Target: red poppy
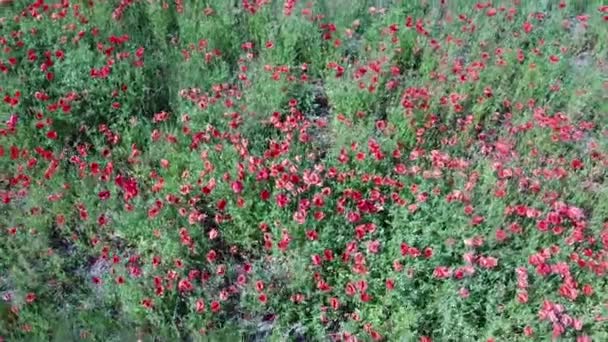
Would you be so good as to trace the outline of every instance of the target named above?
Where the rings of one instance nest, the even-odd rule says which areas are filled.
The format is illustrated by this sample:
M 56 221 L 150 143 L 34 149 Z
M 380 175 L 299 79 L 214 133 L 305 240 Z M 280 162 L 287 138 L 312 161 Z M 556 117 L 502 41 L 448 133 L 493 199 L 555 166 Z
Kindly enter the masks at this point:
M 259 292 L 263 291 L 265 287 L 264 282 L 260 281 L 256 281 L 255 286 L 257 291 Z
M 211 304 L 211 308 L 212 312 L 217 313 L 221 308 L 221 304 L 217 301 L 212 301 Z
M 32 292 L 29 293 L 28 292 L 25 298 L 27 303 L 33 303 L 36 299 L 36 295 Z
M 232 183 L 231 187 L 233 192 L 237 194 L 241 193 L 242 192 L 244 187 L 243 186 L 242 182 L 238 181 L 236 181 Z
M 54 140 L 58 138 L 58 135 L 56 131 L 48 131 L 46 135 L 48 139 Z
M 201 313 L 205 311 L 205 304 L 203 299 L 200 298 L 196 300 L 195 305 L 195 309 L 197 313 Z
M 217 256 L 217 252 L 216 254 L 215 250 L 210 250 L 207 254 L 206 258 L 209 263 L 212 263 L 216 260 Z
M 153 300 L 149 298 L 146 298 L 142 300 L 141 304 L 144 308 L 148 309 L 152 309 L 154 305 L 154 301 Z

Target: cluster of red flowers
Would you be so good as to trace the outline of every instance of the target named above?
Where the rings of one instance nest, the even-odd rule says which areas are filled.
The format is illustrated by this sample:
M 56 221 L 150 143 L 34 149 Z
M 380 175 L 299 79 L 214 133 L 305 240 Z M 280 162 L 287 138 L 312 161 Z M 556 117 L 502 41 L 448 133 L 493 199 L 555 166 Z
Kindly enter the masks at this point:
M 401 323 L 422 342 L 449 338 L 438 333 L 462 324 L 462 334 L 478 340 L 496 332 L 482 322 L 497 322 L 502 332 L 532 339 L 544 334 L 587 342 L 606 319 L 602 313 L 608 260 L 608 222 L 603 204 L 604 170 L 608 165 L 606 120 L 600 111 L 600 92 L 606 89 L 600 52 L 588 57 L 573 55 L 577 46 L 556 34 L 593 37 L 607 21 L 608 6 L 601 6 L 592 13 L 578 13 L 562 0 L 552 12 L 525 12 L 520 0 L 501 7 L 490 2 L 476 3 L 457 14 L 442 0 L 436 24 L 429 22 L 424 4 L 412 4 L 409 12 L 374 7 L 362 12 L 369 27 L 361 27 L 359 19 L 347 29 L 313 11 L 312 1 L 298 14 L 296 0 L 285 0 L 281 18 L 263 16 L 266 0 L 243 0 L 237 4 L 248 18 L 247 36 L 229 48 L 222 39 L 232 39 L 232 34 L 194 38 L 184 46 L 176 39 L 161 46 L 175 50 L 180 62 L 167 66 L 168 88 L 193 82 L 180 68 L 203 67 L 210 78 L 177 92 L 159 108 L 138 115 L 143 102 L 163 102 L 134 96 L 162 85 L 144 83 L 156 73 L 146 68 L 154 52 L 142 38 L 119 31 L 131 18 L 125 12 L 141 10 L 134 0 L 121 0 L 116 8 L 106 8 L 116 22 L 101 30 L 91 25 L 80 6 L 66 0 L 53 5 L 37 0 L 14 18 L 14 31 L 0 30 L 0 78 L 10 80 L 2 91 L 5 127 L 0 128 L 0 209 L 10 215 L 0 220 L 8 260 L 30 262 L 37 271 L 56 269 L 62 258 L 82 257 L 81 266 L 96 294 L 114 296 L 130 319 L 166 320 L 181 329 L 184 322 L 204 333 L 238 315 L 256 319 L 266 314 L 287 327 L 304 321 L 334 340 L 357 341 L 363 336 L 377 341 L 391 339 Z M 21 336 L 46 325 L 27 320 L 52 299 L 64 277 L 45 274 L 44 283 L 19 281 L 25 288 L 2 293 L 19 323 Z M 315 28 L 292 39 L 298 52 L 282 54 L 284 32 L 248 32 L 264 20 L 301 20 Z M 175 10 L 181 32 L 193 31 L 194 3 L 176 0 L 171 7 L 163 1 L 164 10 Z M 576 58 L 594 58 L 596 71 L 582 81 L 569 75 L 571 68 L 580 68 Z M 202 9 L 213 26 L 232 21 L 233 14 L 215 13 L 212 0 Z M 89 76 L 74 90 L 72 68 Z M 525 316 L 539 308 L 536 321 Z M 10 270 L 11 278 L 23 275 Z

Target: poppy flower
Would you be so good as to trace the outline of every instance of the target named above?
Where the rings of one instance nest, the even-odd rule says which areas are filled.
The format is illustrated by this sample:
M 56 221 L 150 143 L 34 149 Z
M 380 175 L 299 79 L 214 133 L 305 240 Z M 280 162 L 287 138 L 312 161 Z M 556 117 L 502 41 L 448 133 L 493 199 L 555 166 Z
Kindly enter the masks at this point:
M 195 311 L 198 313 L 203 313 L 205 310 L 205 303 L 203 299 L 200 298 L 195 301 Z

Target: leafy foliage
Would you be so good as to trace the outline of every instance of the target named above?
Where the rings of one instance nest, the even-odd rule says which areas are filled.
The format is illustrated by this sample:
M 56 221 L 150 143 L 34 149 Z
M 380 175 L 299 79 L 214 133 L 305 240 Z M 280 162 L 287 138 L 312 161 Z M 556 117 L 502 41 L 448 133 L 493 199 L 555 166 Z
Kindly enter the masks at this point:
M 552 338 L 582 342 L 607 340 L 608 300 L 608 186 L 605 181 L 608 162 L 608 45 L 608 7 L 599 1 L 384 1 L 132 0 L 51 2 L 18 0 L 3 2 L 0 8 L 0 121 L 0 340 L 288 340 L 519 341 Z

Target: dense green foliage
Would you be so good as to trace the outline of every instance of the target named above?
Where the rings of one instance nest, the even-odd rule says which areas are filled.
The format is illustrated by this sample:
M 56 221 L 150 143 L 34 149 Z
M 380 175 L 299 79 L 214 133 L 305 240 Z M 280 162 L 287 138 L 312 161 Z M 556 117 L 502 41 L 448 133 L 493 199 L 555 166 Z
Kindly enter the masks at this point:
M 0 8 L 0 252 L 0 341 L 136 341 L 260 340 L 515 341 L 557 339 L 582 341 L 608 341 L 608 182 L 608 7 L 598 0 L 581 1 L 361 0 L 267 1 L 253 0 L 116 0 L 52 2 L 17 0 Z

